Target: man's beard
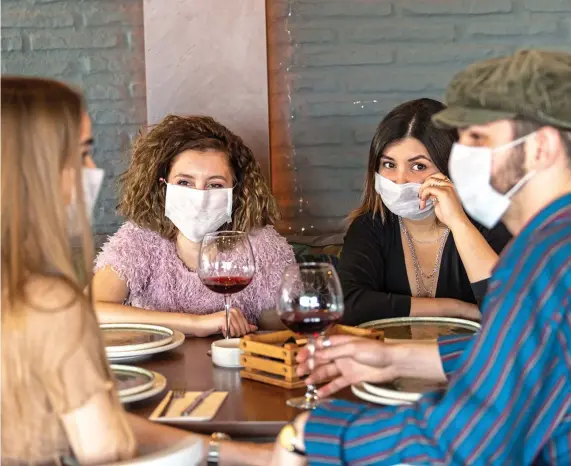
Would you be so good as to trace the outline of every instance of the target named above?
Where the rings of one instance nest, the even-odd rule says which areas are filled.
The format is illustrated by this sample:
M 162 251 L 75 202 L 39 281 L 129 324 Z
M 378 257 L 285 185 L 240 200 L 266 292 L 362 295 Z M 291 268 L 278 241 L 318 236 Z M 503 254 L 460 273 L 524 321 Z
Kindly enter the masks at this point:
M 491 177 L 490 183 L 495 190 L 501 194 L 505 194 L 511 190 L 526 174 L 525 166 L 525 160 L 526 156 L 524 143 L 509 150 L 509 153 L 504 154 L 504 162 L 500 169 L 501 173 Z

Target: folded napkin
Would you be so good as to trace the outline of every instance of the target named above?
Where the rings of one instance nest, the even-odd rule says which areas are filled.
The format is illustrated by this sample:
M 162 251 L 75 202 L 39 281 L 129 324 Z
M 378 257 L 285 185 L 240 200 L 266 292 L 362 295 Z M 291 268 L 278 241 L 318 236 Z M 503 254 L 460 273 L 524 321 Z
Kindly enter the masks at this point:
M 193 422 L 200 421 L 209 421 L 214 417 L 227 396 L 228 392 L 213 392 L 189 414 L 183 417 L 182 412 L 197 398 L 204 392 L 185 392 L 184 397 L 173 399 L 173 392 L 169 391 L 165 397 L 153 412 L 149 419 L 155 421 L 172 421 L 172 420 Z

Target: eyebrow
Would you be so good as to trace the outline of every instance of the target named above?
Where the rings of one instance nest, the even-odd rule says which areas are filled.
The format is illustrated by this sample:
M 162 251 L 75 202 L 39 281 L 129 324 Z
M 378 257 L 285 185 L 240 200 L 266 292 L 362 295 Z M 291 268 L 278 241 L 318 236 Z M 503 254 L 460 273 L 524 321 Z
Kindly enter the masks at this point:
M 423 159 L 430 161 L 430 160 L 427 156 L 423 155 L 418 155 L 408 159 L 408 162 L 412 162 Z M 382 155 L 381 158 L 382 159 L 386 159 L 391 161 L 395 161 L 395 159 L 391 157 L 386 155 Z
M 430 161 L 430 159 L 424 155 L 418 155 L 414 157 L 413 157 L 407 160 L 410 162 L 416 161 L 419 160 L 424 159 L 428 161 Z
M 192 179 L 196 178 L 192 175 L 181 173 L 179 174 L 177 174 L 173 177 L 178 178 L 184 178 L 188 179 Z M 208 177 L 207 180 L 220 179 L 226 181 L 227 181 L 226 177 L 222 175 L 215 175 Z

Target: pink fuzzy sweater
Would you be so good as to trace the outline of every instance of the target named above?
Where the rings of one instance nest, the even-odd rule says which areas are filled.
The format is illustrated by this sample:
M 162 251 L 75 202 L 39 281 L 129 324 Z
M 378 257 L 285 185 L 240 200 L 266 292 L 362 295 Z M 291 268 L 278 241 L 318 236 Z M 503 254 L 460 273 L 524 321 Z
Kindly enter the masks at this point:
M 128 285 L 129 294 L 125 304 L 141 308 L 173 312 L 186 312 L 196 314 L 208 314 L 223 310 L 223 296 L 212 292 L 203 286 L 196 272 L 190 271 L 178 257 L 175 243 L 164 238 L 157 233 L 137 226 L 127 221 L 108 241 L 103 247 L 95 262 L 95 272 L 107 266 L 111 267 Z M 283 270 L 287 265 L 295 263 L 293 250 L 283 237 L 277 233 L 273 227 L 267 226 L 250 234 L 250 240 L 255 257 L 256 273 L 252 282 L 245 290 L 231 297 L 232 306 L 239 308 L 251 323 L 255 324 L 263 310 L 274 308 Z

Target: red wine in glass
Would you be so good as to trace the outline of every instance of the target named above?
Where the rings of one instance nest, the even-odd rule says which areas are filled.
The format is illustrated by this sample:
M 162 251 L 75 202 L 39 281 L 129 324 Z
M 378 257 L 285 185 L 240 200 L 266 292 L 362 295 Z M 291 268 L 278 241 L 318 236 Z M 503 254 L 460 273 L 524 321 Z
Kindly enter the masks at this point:
M 342 313 L 329 312 L 321 310 L 317 310 L 313 312 L 294 312 L 290 314 L 284 314 L 280 317 L 283 324 L 295 333 L 304 335 L 317 337 L 327 331 L 332 326 L 342 317 Z
M 216 276 L 202 279 L 202 283 L 213 292 L 223 294 L 232 294 L 240 292 L 248 286 L 253 279 L 249 277 L 231 276 Z
M 342 317 L 344 309 L 343 295 L 338 276 L 331 264 L 323 263 L 302 263 L 288 266 L 284 271 L 277 299 L 277 309 L 279 317 L 283 324 L 295 333 L 305 335 L 308 341 L 307 346 L 311 360 L 315 351 L 316 338 L 323 334 Z M 287 400 L 287 405 L 301 409 L 314 409 L 319 402 L 315 385 L 308 384 L 306 394 L 302 397 L 297 397 Z
M 224 299 L 226 330 L 225 338 L 230 338 L 230 295 L 243 291 L 251 282 L 255 272 L 255 260 L 248 236 L 245 232 L 235 231 L 220 231 L 206 234 L 202 241 L 199 256 L 199 263 L 198 274 L 203 285 L 212 291 L 223 295 Z

